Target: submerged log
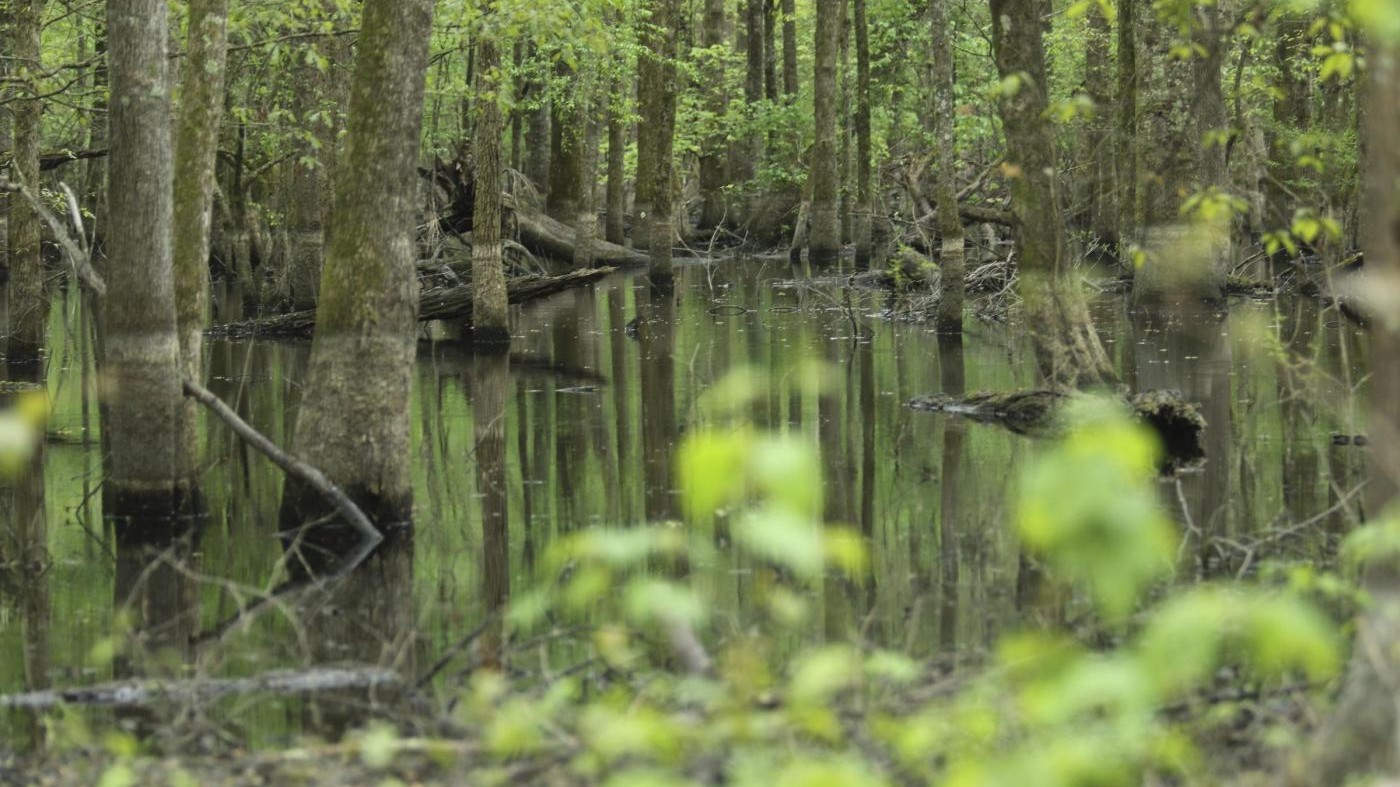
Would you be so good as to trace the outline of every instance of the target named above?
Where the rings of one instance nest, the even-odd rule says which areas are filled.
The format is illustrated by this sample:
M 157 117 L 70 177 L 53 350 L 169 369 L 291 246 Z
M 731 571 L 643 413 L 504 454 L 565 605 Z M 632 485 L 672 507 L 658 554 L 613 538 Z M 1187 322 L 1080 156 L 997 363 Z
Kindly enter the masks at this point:
M 214 326 L 205 331 L 207 336 L 236 339 L 309 337 L 314 329 L 316 311 L 307 310 Z M 507 284 L 508 301 L 512 304 L 519 304 L 598 281 L 615 271 L 612 266 L 575 271 L 557 276 L 530 276 L 511 279 Z M 420 296 L 418 317 L 419 321 L 442 320 L 456 320 L 469 321 L 472 313 L 472 289 L 470 282 L 457 286 L 426 290 Z
M 979 422 L 999 424 L 1016 433 L 1037 436 L 1054 434 L 1058 430 L 1057 416 L 1060 409 L 1074 394 L 1044 389 L 1005 392 L 982 392 L 964 396 L 937 394 L 916 397 L 907 404 L 913 409 L 959 415 Z M 1159 435 L 1169 467 L 1178 467 L 1198 461 L 1205 456 L 1203 435 L 1206 424 L 1196 405 L 1188 402 L 1176 391 L 1154 390 L 1137 393 L 1125 400 L 1136 418 Z

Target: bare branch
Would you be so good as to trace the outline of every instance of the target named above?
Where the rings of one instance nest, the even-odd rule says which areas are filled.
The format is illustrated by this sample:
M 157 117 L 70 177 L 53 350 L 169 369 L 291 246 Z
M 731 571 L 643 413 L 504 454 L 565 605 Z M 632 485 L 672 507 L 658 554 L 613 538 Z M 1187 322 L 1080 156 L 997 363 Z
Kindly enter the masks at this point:
M 83 241 L 75 239 L 69 229 L 30 187 L 25 184 L 6 180 L 0 180 L 0 191 L 18 194 L 28 202 L 44 223 L 48 226 L 69 259 L 75 273 L 83 283 L 99 296 L 105 296 L 107 291 L 105 281 L 91 266 L 90 256 Z M 64 189 L 72 200 L 72 192 L 64 185 Z M 77 224 L 81 238 L 81 221 L 79 217 Z M 71 201 L 70 208 L 75 207 L 76 201 Z

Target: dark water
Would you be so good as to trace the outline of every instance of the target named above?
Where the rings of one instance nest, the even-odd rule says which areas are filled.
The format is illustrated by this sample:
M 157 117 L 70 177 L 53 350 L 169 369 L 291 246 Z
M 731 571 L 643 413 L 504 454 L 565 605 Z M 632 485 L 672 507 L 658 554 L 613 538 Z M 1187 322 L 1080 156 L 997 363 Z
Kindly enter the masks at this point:
M 583 528 L 676 517 L 678 510 L 670 451 L 685 432 L 704 421 L 699 395 L 733 368 L 749 366 L 764 384 L 749 417 L 760 427 L 801 435 L 821 455 L 828 519 L 857 527 L 868 538 L 873 568 L 869 582 L 826 582 L 803 641 L 854 636 L 921 656 L 982 650 L 1037 608 L 1032 575 L 1008 523 L 1010 485 L 1039 444 L 1004 430 L 910 410 L 903 403 L 917 394 L 1032 387 L 1035 375 L 1025 327 L 972 321 L 962 344 L 940 340 L 921 325 L 882 319 L 885 295 L 796 282 L 785 262 L 747 261 L 682 267 L 675 298 L 654 300 L 640 278 L 620 277 L 516 310 L 511 358 L 476 358 L 453 326 L 430 325 L 421 344 L 413 404 L 416 529 L 322 593 L 279 593 L 293 570 L 276 527 L 282 474 L 215 423 L 206 424 L 208 518 L 193 542 L 119 539 L 100 511 L 101 461 L 95 437 L 95 385 L 76 303 L 61 299 L 54 308 L 47 384 L 55 402 L 46 452 L 7 494 L 0 559 L 0 693 L 144 676 L 229 677 L 288 667 L 370 664 L 420 676 L 483 621 L 495 602 L 534 583 L 541 553 L 559 535 Z M 1134 388 L 1175 388 L 1201 404 L 1208 422 L 1206 467 L 1162 482 L 1162 501 L 1185 527 L 1180 574 L 1185 578 L 1248 572 L 1270 557 L 1320 559 L 1353 521 L 1363 455 L 1333 436 L 1363 433 L 1358 404 L 1366 360 L 1359 331 L 1308 301 L 1236 301 L 1225 318 L 1189 314 L 1164 327 L 1130 317 L 1120 295 L 1103 295 L 1094 304 L 1095 316 L 1125 381 Z M 387 697 L 345 692 L 312 702 L 245 697 L 141 713 L 105 710 L 94 718 L 265 744 L 307 731 L 332 733 Z M 279 444 L 287 445 L 305 375 L 309 343 L 211 343 L 208 386 Z M 692 580 L 717 601 L 714 631 L 736 631 L 763 618 L 750 602 L 748 564 L 722 549 L 714 565 L 693 565 Z M 466 649 L 428 686 L 448 691 L 480 649 Z M 540 651 L 564 665 L 581 658 L 584 645 L 564 639 Z M 33 739 L 33 718 L 11 711 L 6 723 L 11 741 Z M 829 385 L 814 391 L 802 369 L 815 360 L 831 365 Z

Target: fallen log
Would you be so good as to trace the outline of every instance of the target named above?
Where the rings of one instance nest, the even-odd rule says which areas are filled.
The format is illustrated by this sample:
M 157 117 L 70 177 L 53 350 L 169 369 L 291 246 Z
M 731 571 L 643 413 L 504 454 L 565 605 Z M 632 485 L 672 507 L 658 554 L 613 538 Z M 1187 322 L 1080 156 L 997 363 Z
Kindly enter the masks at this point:
M 980 422 L 998 424 L 1016 433 L 1037 436 L 1051 435 L 1058 431 L 1059 425 L 1057 418 L 1060 408 L 1075 394 L 1043 389 L 1005 392 L 980 392 L 965 396 L 937 394 L 916 397 L 907 404 L 913 409 L 957 415 Z M 1205 456 L 1203 434 L 1206 423 L 1197 406 L 1187 401 L 1176 391 L 1152 390 L 1124 398 L 1136 418 L 1155 432 L 1161 440 L 1168 467 L 1175 468 L 1196 462 Z
M 534 253 L 562 261 L 572 262 L 577 244 L 577 232 L 572 228 L 548 216 L 515 208 L 513 214 L 521 245 Z M 599 239 L 594 239 L 594 258 L 597 263 L 616 266 L 641 266 L 648 264 L 648 256 L 643 252 Z
M 0 695 L 0 707 L 42 709 L 65 705 L 139 706 L 162 702 L 204 703 L 231 694 L 266 693 L 288 695 L 361 688 L 376 689 L 399 686 L 403 682 L 396 672 L 380 668 L 316 668 L 308 670 L 277 670 L 250 677 L 225 679 L 145 680 L 99 684 L 91 686 Z
M 309 337 L 314 328 L 316 314 L 313 309 L 213 326 L 205 331 L 206 336 L 232 339 Z M 507 284 L 508 303 L 520 304 L 570 289 L 599 281 L 616 270 L 613 266 L 575 271 L 557 276 L 530 276 L 511 279 Z M 420 321 L 441 320 L 469 321 L 472 313 L 472 285 L 468 282 L 457 286 L 425 290 L 420 296 L 418 317 Z

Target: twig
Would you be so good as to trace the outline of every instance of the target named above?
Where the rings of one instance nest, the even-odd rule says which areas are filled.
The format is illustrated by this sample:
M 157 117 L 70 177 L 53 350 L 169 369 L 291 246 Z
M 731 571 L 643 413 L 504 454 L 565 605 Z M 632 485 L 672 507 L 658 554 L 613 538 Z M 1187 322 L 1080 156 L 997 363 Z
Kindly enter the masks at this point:
M 242 438 L 274 462 L 277 466 L 306 483 L 328 500 L 361 535 L 369 544 L 377 544 L 383 540 L 383 536 L 365 514 L 339 487 L 324 476 L 320 471 L 285 452 L 243 420 L 214 394 L 193 381 L 185 380 L 183 384 L 184 393 L 210 408 Z

